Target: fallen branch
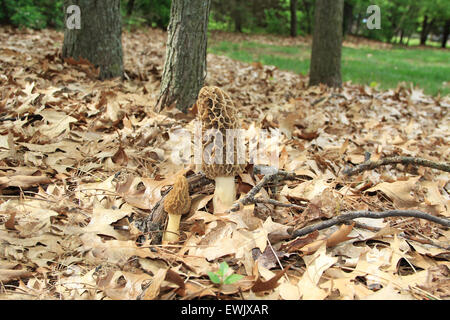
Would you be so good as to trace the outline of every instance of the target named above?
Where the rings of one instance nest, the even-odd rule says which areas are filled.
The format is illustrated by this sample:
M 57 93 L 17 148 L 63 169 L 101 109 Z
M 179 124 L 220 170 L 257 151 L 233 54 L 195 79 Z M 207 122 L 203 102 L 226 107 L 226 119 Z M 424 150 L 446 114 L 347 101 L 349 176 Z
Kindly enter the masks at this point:
M 252 203 L 259 203 L 270 204 L 276 206 L 283 207 L 292 208 L 300 210 L 304 210 L 306 208 L 306 204 L 305 206 L 301 206 L 296 204 L 288 203 L 284 203 L 276 200 L 270 199 L 265 199 L 258 197 L 256 198 L 254 198 Z
M 343 173 L 349 176 L 353 175 L 385 165 L 392 164 L 402 164 L 407 165 L 409 164 L 428 167 L 443 171 L 450 172 L 450 163 L 441 163 L 435 162 L 421 158 L 410 157 L 398 156 L 385 158 L 377 161 L 367 161 L 353 168 L 344 169 Z
M 259 198 L 255 199 L 256 194 L 267 184 L 276 181 L 286 180 L 290 180 L 294 179 L 298 176 L 294 173 L 287 172 L 282 170 L 278 170 L 270 167 L 265 167 L 255 167 L 254 173 L 264 173 L 265 170 L 268 170 L 266 175 L 264 175 L 263 179 L 258 183 L 242 198 L 235 202 L 232 206 L 227 212 L 233 212 L 238 211 L 241 206 L 256 203 Z
M 389 217 L 413 217 L 428 220 L 447 227 L 450 227 L 450 219 L 433 216 L 427 213 L 415 210 L 393 210 L 389 211 L 380 212 L 362 211 L 358 211 L 345 213 L 338 216 L 322 222 L 306 227 L 297 230 L 292 233 L 292 238 L 303 236 L 313 232 L 317 230 L 321 230 L 332 226 L 338 224 L 351 220 L 359 218 L 366 218 L 379 219 Z

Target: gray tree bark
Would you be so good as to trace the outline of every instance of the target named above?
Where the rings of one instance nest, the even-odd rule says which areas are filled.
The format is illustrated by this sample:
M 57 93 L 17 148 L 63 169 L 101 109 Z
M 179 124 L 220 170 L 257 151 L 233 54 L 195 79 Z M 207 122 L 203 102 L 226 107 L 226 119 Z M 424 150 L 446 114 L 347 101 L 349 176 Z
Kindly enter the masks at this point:
M 66 25 L 64 36 L 64 40 L 62 52 L 63 58 L 71 57 L 77 60 L 81 58 L 89 60 L 94 66 L 100 69 L 99 76 L 100 80 L 123 76 L 123 57 L 121 37 L 122 26 L 121 25 L 120 0 L 64 0 L 65 22 L 68 18 L 67 8 L 71 5 L 76 5 L 80 8 L 81 14 L 81 29 L 69 29 Z
M 290 0 L 290 34 L 292 37 L 296 37 L 297 35 L 297 0 Z
M 310 86 L 317 85 L 321 83 L 325 84 L 331 87 L 342 87 L 341 68 L 341 60 L 342 42 L 343 34 L 342 30 L 343 26 L 343 16 L 344 0 L 316 0 L 315 21 L 313 33 L 313 40 L 310 70 Z
M 206 74 L 207 36 L 208 20 L 210 8 L 210 0 L 173 0 L 171 7 L 171 15 L 168 30 L 168 36 L 164 69 L 161 84 L 160 94 L 155 109 L 158 112 L 167 106 L 175 105 L 177 109 L 186 112 L 195 103 L 198 93 L 203 86 Z

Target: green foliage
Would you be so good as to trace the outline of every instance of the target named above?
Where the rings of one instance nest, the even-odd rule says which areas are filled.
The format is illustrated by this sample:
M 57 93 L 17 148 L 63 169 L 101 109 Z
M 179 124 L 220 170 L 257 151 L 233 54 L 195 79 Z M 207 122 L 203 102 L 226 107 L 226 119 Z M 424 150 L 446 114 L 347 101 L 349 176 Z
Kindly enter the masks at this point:
M 0 5 L 0 21 L 11 24 L 18 27 L 26 27 L 36 29 L 40 29 L 48 27 L 59 28 L 63 27 L 63 13 L 62 8 L 63 0 L 58 0 L 54 1 L 50 0 L 1 0 Z
M 169 23 L 170 17 L 171 0 L 160 0 L 156 1 L 152 0 L 129 0 L 125 1 L 121 1 L 122 7 L 123 22 L 126 27 L 132 29 L 144 26 L 158 27 L 159 28 L 166 29 Z
M 352 33 L 369 38 L 388 42 L 399 41 L 402 35 L 403 42 L 420 33 L 423 27 L 424 16 L 428 17 L 430 33 L 438 36 L 442 34 L 446 21 L 450 19 L 450 0 L 345 0 L 346 8 L 350 8 L 350 12 L 346 17 L 346 23 L 350 24 Z M 209 20 L 209 30 L 216 30 L 235 31 L 253 33 L 270 33 L 284 35 L 288 35 L 290 30 L 290 0 L 254 0 L 250 1 L 234 0 L 225 1 L 221 0 L 211 0 L 211 10 Z M 27 27 L 36 29 L 49 28 L 63 29 L 64 23 L 63 0 L 0 0 L 0 24 L 9 24 L 19 27 Z M 166 29 L 169 23 L 171 0 L 121 0 L 124 27 L 130 30 L 148 26 Z M 297 15 L 298 35 L 312 34 L 314 23 L 314 16 L 315 0 L 297 0 Z M 369 30 L 366 26 L 365 21 L 368 17 L 366 12 L 369 5 L 378 5 L 381 10 L 381 30 Z
M 290 12 L 283 10 L 277 10 L 273 8 L 265 9 L 266 32 L 270 33 L 279 34 L 288 34 L 290 26 L 289 24 L 290 20 Z
M 243 277 L 242 275 L 231 273 L 230 275 L 228 271 L 229 267 L 226 262 L 222 262 L 219 267 L 219 270 L 215 273 L 211 272 L 207 272 L 210 279 L 213 283 L 222 285 L 225 284 L 232 284 L 242 279 Z
M 11 24 L 17 27 L 26 27 L 35 29 L 50 28 L 60 29 L 64 27 L 64 0 L 0 0 L 0 23 L 7 24 Z M 146 26 L 158 27 L 163 29 L 167 28 L 170 17 L 170 10 L 171 0 L 136 0 L 134 1 L 128 0 L 121 1 L 122 7 L 123 23 L 126 28 L 132 29 L 137 27 Z M 128 5 L 132 2 L 132 6 Z

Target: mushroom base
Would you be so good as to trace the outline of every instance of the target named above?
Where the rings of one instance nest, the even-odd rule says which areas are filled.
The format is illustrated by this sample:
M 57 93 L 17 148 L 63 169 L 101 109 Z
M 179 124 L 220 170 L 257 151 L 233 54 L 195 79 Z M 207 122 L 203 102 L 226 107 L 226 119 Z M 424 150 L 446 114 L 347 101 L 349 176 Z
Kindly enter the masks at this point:
M 215 177 L 215 190 L 213 198 L 214 213 L 224 212 L 230 208 L 235 200 L 236 196 L 236 188 L 235 184 L 234 177 L 223 177 Z
M 179 238 L 179 228 L 181 217 L 181 215 L 172 214 L 168 214 L 168 222 L 166 230 L 165 234 L 164 232 L 163 242 L 178 242 Z

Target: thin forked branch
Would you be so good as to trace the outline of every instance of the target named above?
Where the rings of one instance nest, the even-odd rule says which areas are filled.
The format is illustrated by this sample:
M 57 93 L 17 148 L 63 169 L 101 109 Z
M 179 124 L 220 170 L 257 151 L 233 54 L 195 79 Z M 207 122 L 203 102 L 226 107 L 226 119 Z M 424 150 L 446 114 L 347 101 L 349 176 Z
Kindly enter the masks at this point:
M 264 175 L 263 179 L 259 182 L 242 198 L 237 201 L 233 205 L 227 212 L 233 212 L 238 211 L 241 206 L 259 202 L 259 198 L 255 198 L 259 191 L 267 184 L 274 182 L 274 181 L 289 180 L 295 179 L 297 176 L 293 173 L 288 172 L 281 170 L 274 170 L 268 174 Z M 278 205 L 275 202 L 271 204 Z M 257 170 L 254 171 L 257 173 Z
M 378 160 L 379 161 L 367 161 L 353 168 L 349 168 L 343 171 L 343 173 L 349 176 L 361 173 L 361 172 L 374 169 L 381 166 L 391 164 L 399 164 L 408 165 L 408 164 L 428 167 L 447 172 L 450 172 L 450 163 L 444 163 L 434 162 L 426 159 L 413 157 L 396 156 L 394 157 L 390 157 Z
M 424 212 L 419 211 L 415 210 L 391 210 L 389 211 L 378 212 L 364 211 L 357 211 L 345 213 L 338 216 L 322 222 L 306 227 L 297 230 L 292 233 L 292 238 L 303 236 L 311 233 L 317 230 L 321 230 L 330 227 L 334 225 L 343 223 L 347 221 L 359 218 L 366 218 L 379 219 L 389 217 L 411 217 L 423 219 L 428 220 L 447 227 L 450 227 L 450 219 L 437 217 Z

